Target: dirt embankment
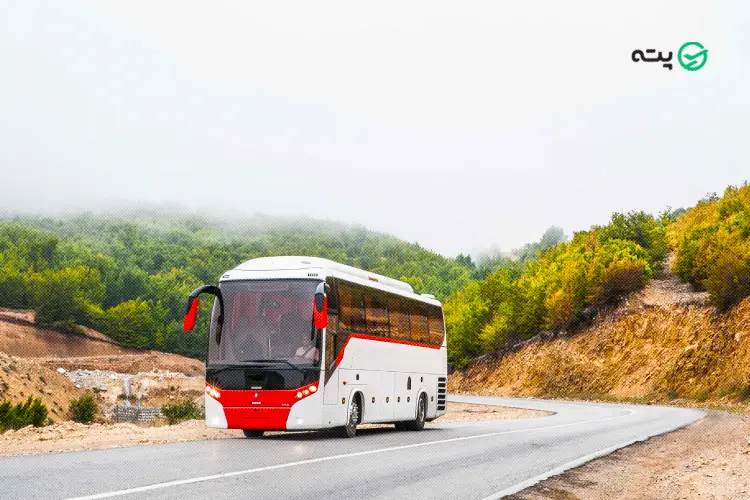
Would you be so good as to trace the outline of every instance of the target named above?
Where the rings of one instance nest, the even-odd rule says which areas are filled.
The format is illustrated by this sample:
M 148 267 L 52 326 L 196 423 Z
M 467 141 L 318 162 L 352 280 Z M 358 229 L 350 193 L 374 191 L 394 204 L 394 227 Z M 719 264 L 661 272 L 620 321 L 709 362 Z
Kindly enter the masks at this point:
M 449 378 L 450 392 L 488 395 L 615 399 L 650 402 L 665 402 L 681 398 L 700 403 L 705 401 L 748 409 L 750 397 L 750 298 L 723 315 L 707 304 L 706 294 L 692 292 L 690 287 L 671 276 L 661 280 L 654 280 L 648 288 L 632 296 L 613 313 L 599 319 L 590 327 L 573 336 L 532 343 L 499 359 L 485 358 L 468 369 Z
M 9 400 L 14 403 L 26 400 L 29 396 L 41 399 L 48 409 L 50 418 L 55 421 L 67 418 L 67 412 L 71 401 L 81 396 L 85 391 L 76 387 L 68 378 L 45 366 L 33 360 L 8 356 L 0 351 L 0 401 Z
M 31 396 L 40 398 L 50 411 L 50 418 L 55 422 L 67 419 L 70 402 L 89 390 L 95 391 L 103 412 L 106 416 L 116 404 L 123 404 L 126 385 L 133 405 L 140 401 L 143 405 L 160 406 L 166 403 L 198 398 L 203 395 L 205 366 L 201 361 L 173 354 L 125 348 L 98 332 L 88 329 L 82 334 L 64 332 L 35 325 L 33 312 L 0 309 L 0 400 L 21 401 Z

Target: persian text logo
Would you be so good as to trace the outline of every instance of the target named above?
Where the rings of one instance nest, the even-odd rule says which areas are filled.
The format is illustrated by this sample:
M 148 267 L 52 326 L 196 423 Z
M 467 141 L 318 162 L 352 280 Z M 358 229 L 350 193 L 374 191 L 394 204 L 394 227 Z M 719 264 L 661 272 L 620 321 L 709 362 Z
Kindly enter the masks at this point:
M 706 64 L 709 51 L 699 42 L 686 42 L 678 49 L 677 59 L 679 63 L 685 70 L 692 71 L 696 71 L 702 68 Z M 658 54 L 656 49 L 650 48 L 645 50 L 637 49 L 632 52 L 631 56 L 632 62 L 653 62 L 664 63 L 661 65 L 671 71 L 673 67 L 672 63 L 673 51 L 666 52 L 666 57 L 660 50 Z
M 702 68 L 707 63 L 708 51 L 700 42 L 685 42 L 680 48 L 678 52 L 678 62 L 683 68 L 689 71 L 696 71 Z

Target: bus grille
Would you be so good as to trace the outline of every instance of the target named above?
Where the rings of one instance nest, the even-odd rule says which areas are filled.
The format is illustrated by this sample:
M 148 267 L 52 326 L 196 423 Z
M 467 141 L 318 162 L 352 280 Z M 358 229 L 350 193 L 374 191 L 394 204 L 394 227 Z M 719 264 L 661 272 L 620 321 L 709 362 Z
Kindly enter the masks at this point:
M 447 377 L 438 377 L 437 402 L 437 411 L 444 411 L 446 408 Z

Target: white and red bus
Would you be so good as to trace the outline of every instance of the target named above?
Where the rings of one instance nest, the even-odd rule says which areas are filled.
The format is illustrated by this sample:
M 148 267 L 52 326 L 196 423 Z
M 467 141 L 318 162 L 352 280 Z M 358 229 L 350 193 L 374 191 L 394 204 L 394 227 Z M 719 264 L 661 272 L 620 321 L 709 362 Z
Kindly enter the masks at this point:
M 394 423 L 398 429 L 421 430 L 426 422 L 445 414 L 446 405 L 447 362 L 444 320 L 441 304 L 431 295 L 419 295 L 406 283 L 324 259 L 307 257 L 270 257 L 250 260 L 223 275 L 217 286 L 205 285 L 190 293 L 186 307 L 185 330 L 193 330 L 199 303 L 198 296 L 205 293 L 215 295 L 210 327 L 206 379 L 206 422 L 208 426 L 244 430 L 246 437 L 260 436 L 265 431 L 340 428 L 351 438 L 356 434 L 357 425 L 363 423 Z

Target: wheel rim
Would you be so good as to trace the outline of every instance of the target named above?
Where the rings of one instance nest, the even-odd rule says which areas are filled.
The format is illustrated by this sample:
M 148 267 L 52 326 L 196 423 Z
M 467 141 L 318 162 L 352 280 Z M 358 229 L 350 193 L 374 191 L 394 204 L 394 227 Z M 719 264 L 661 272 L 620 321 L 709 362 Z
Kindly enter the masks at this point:
M 348 429 L 355 429 L 359 421 L 359 413 L 358 402 L 353 402 L 351 407 L 348 421 L 347 426 Z
M 418 412 L 417 419 L 420 424 L 424 421 L 425 417 L 425 409 L 424 398 L 420 398 L 419 404 L 418 407 Z

